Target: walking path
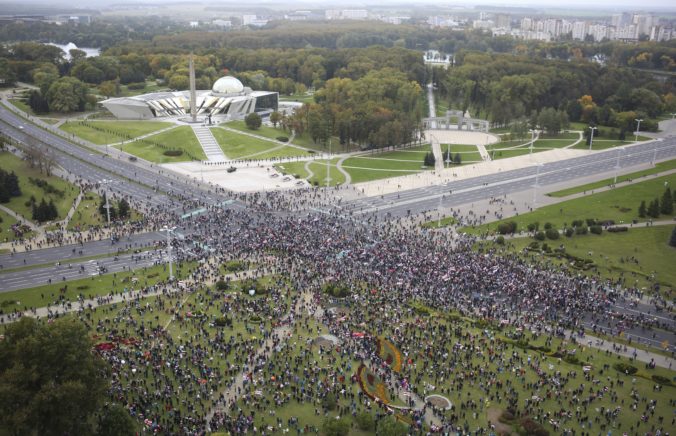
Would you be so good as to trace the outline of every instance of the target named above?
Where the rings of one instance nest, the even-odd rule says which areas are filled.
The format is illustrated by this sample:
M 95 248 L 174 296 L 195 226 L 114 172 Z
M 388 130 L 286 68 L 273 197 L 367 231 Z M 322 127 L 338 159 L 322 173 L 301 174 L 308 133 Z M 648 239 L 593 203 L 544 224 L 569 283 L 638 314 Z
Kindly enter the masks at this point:
M 213 135 L 209 127 L 199 125 L 199 126 L 193 124 L 192 129 L 202 148 L 209 162 L 222 162 L 227 160 L 227 158 L 224 154 L 220 146 Z
M 5 206 L 0 204 L 0 209 L 16 219 L 20 224 L 24 224 L 28 226 L 33 232 L 41 233 L 42 231 L 40 227 L 31 221 L 28 220 L 21 215 L 17 213 L 11 209 Z

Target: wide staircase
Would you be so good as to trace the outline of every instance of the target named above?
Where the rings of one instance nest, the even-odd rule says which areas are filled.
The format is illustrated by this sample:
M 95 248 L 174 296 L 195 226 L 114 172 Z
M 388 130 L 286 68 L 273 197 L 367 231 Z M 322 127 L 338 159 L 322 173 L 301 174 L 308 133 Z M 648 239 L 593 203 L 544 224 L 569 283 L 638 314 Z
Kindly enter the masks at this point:
M 227 159 L 218 143 L 209 128 L 204 126 L 191 126 L 206 156 L 208 161 L 225 161 Z

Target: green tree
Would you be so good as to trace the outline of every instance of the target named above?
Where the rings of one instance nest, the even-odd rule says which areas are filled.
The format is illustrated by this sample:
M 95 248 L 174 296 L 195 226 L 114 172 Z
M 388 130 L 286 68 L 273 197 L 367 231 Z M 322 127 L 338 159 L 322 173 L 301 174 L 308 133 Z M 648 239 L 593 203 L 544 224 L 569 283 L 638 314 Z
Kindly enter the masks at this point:
M 136 426 L 135 422 L 126 409 L 120 405 L 114 404 L 104 408 L 99 417 L 98 427 L 96 433 L 97 436 L 117 436 L 132 435 L 136 433 Z
M 117 206 L 117 215 L 121 218 L 128 218 L 130 214 L 130 206 L 127 200 L 123 198 L 118 201 Z
M 642 200 L 638 209 L 638 216 L 641 218 L 645 218 L 647 210 L 646 209 L 646 204 L 645 200 Z
M 86 86 L 78 79 L 71 77 L 63 77 L 52 83 L 46 95 L 50 110 L 58 112 L 62 112 L 83 111 L 85 107 L 87 91 Z
M 660 214 L 660 206 L 659 201 L 656 197 L 649 205 L 647 211 L 647 215 L 650 217 L 654 218 L 658 218 Z
M 92 425 L 94 416 L 106 395 L 106 364 L 92 352 L 92 343 L 83 324 L 72 320 L 59 320 L 50 324 L 24 317 L 17 322 L 7 325 L 4 340 L 0 341 L 0 415 L 1 427 L 9 434 L 54 434 L 87 435 L 93 433 Z
M 359 429 L 366 431 L 371 431 L 375 430 L 375 420 L 372 414 L 368 412 L 364 411 L 357 414 L 355 419 Z
M 278 123 L 281 121 L 282 116 L 280 112 L 276 111 L 275 111 L 270 114 L 270 121 L 276 129 Z
M 106 207 L 107 199 L 107 193 L 104 193 L 98 208 L 99 212 L 103 219 L 107 221 L 108 216 L 108 212 Z M 111 203 L 110 201 L 110 219 L 111 221 L 115 219 L 117 214 L 117 210 L 115 208 L 112 201 Z
M 392 436 L 404 436 L 408 435 L 408 428 L 405 424 L 398 422 L 395 418 L 391 417 L 386 417 L 379 421 L 377 427 L 377 434 Z
M 673 247 L 676 247 L 676 226 L 675 226 L 672 231 L 671 237 L 670 238 L 669 245 Z
M 453 160 L 456 165 L 460 165 L 462 162 L 462 157 L 460 153 L 456 153 Z
M 662 197 L 660 204 L 660 213 L 667 215 L 671 215 L 674 210 L 674 201 L 672 195 L 671 188 L 667 187 Z
M 114 80 L 109 81 L 105 81 L 101 83 L 98 87 L 100 93 L 107 97 L 113 97 L 119 95 L 120 89 L 119 82 Z
M 344 417 L 339 419 L 327 419 L 324 423 L 322 427 L 323 434 L 327 436 L 345 436 L 349 434 L 350 428 L 350 424 Z
M 246 125 L 248 129 L 252 130 L 256 130 L 260 128 L 262 124 L 262 120 L 260 116 L 257 113 L 253 112 L 246 116 L 244 120 Z

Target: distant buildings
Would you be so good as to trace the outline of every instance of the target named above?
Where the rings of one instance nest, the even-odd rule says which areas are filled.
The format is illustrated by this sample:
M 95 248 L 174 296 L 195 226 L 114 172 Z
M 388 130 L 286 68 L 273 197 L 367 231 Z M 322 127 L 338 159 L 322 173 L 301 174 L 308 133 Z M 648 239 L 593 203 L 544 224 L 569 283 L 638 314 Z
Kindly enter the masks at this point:
M 655 17 L 650 14 L 633 14 L 625 13 L 612 15 L 609 21 L 596 20 L 592 21 L 577 20 L 573 21 L 551 18 L 537 18 L 526 16 L 517 21 L 517 27 L 512 28 L 512 21 L 510 15 L 501 13 L 491 14 L 482 11 L 477 20 L 472 21 L 472 28 L 491 30 L 494 36 L 507 35 L 523 39 L 550 41 L 568 37 L 574 40 L 589 40 L 597 42 L 608 40 L 637 41 L 642 38 L 654 41 L 666 41 L 676 37 L 676 33 L 670 25 L 660 25 Z
M 325 11 L 325 18 L 328 20 L 365 20 L 369 18 L 368 10 L 362 9 L 344 9 L 342 10 L 332 9 Z

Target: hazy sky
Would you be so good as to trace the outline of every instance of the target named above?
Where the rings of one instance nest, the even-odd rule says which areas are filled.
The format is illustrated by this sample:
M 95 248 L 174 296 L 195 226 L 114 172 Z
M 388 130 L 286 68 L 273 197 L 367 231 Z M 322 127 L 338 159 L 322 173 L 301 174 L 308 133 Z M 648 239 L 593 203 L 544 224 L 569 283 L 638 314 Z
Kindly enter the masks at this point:
M 321 0 L 253 0 L 245 2 L 238 0 L 135 0 L 0 0 L 0 4 L 35 4 L 55 6 L 66 6 L 86 8 L 99 8 L 114 4 L 118 5 L 127 3 L 146 4 L 188 3 L 218 5 L 231 5 L 241 7 L 245 5 L 258 6 L 268 5 L 277 8 L 293 8 L 297 6 L 324 8 L 361 7 L 372 5 L 380 6 L 390 4 L 402 7 L 417 5 L 437 5 L 445 8 L 455 6 L 466 7 L 470 8 L 474 5 L 519 6 L 527 6 L 539 9 L 548 8 L 570 9 L 621 10 L 632 11 L 653 9 L 670 10 L 676 12 L 676 0 L 645 0 L 641 1 L 631 0 L 567 0 L 563 2 L 559 0 L 471 0 L 467 1 L 453 0 Z

